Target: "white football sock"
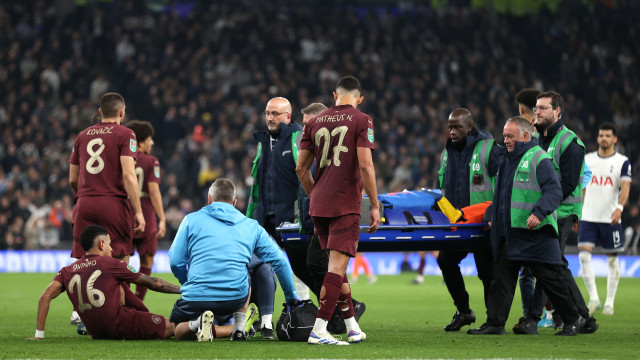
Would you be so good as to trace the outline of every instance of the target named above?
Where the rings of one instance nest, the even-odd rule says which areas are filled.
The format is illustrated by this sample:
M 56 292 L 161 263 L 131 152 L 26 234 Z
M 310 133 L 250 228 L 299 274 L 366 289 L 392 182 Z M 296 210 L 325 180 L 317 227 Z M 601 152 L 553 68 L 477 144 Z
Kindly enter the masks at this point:
M 347 333 L 352 330 L 360 332 L 360 329 L 358 324 L 354 317 L 350 317 L 352 318 L 344 319 L 347 331 Z
M 327 327 L 328 321 L 321 318 L 316 318 L 313 329 L 312 331 L 317 334 L 323 334 L 327 331 Z
M 613 306 L 616 293 L 620 277 L 619 261 L 619 257 L 616 255 L 607 255 L 608 272 L 607 285 L 607 296 L 605 306 L 608 305 Z
M 76 325 L 82 321 L 78 313 L 74 310 L 72 313 L 70 318 L 71 322 L 72 325 Z
M 233 327 L 233 331 L 242 331 L 244 332 L 246 317 L 246 313 L 244 312 L 234 312 L 233 315 L 234 322 Z
M 546 318 L 549 320 L 553 320 L 553 313 L 555 310 L 555 309 L 553 310 L 548 310 L 546 314 Z
M 191 320 L 189 322 L 189 328 L 192 332 L 197 333 L 200 329 L 201 316 L 200 315 L 197 319 Z
M 261 328 L 265 328 L 272 329 L 272 314 L 266 314 L 261 316 Z
M 597 292 L 597 288 L 595 280 L 595 274 L 594 274 L 591 262 L 592 255 L 591 252 L 584 250 L 579 251 L 579 257 L 582 269 L 582 277 L 590 297 L 590 301 L 599 301 L 599 297 Z

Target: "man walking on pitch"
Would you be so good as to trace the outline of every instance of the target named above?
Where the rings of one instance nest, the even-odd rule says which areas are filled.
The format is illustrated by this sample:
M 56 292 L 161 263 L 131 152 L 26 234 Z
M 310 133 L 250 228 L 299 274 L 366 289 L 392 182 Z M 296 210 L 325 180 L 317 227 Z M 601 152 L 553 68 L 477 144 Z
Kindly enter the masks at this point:
M 473 117 L 469 109 L 459 108 L 452 111 L 449 117 L 448 122 L 450 137 L 447 142 L 439 175 L 439 185 L 442 192 L 456 209 L 493 200 L 493 182 L 497 172 L 499 164 L 495 142 L 489 134 L 474 127 Z M 450 323 L 443 328 L 446 332 L 459 331 L 461 327 L 475 322 L 476 317 L 469 305 L 469 297 L 460 268 L 460 262 L 468 255 L 469 251 L 453 250 L 444 250 L 439 253 L 437 260 L 443 276 L 444 281 L 457 309 Z M 479 278 L 483 282 L 485 304 L 486 308 L 490 284 L 493 264 L 491 251 L 487 249 L 480 249 L 473 252 Z
M 306 125 L 301 143 L 296 172 L 305 191 L 310 197 L 310 211 L 322 248 L 329 250 L 329 266 L 320 293 L 319 308 L 315 324 L 308 340 L 309 344 L 348 345 L 347 342 L 337 340 L 327 332 L 327 323 L 338 303 L 347 328 L 349 343 L 357 343 L 367 338 L 355 319 L 350 286 L 345 272 L 350 258 L 356 255 L 359 233 L 361 193 L 363 184 L 371 204 L 369 233 L 375 232 L 380 224 L 379 204 L 377 198 L 376 181 L 371 152 L 374 147 L 373 123 L 372 118 L 356 109 L 363 99 L 359 82 L 354 76 L 346 76 L 339 80 L 334 93 L 335 105 L 317 116 Z M 315 159 L 317 159 L 315 182 L 309 171 Z
M 583 279 L 590 296 L 588 307 L 590 315 L 602 306 L 597 291 L 594 274 L 591 262 L 593 248 L 598 242 L 606 253 L 608 269 L 607 295 L 602 314 L 607 315 L 614 315 L 614 300 L 618 285 L 620 274 L 618 254 L 624 250 L 624 235 L 621 224 L 621 215 L 629 196 L 631 180 L 631 167 L 627 157 L 615 151 L 617 140 L 615 125 L 606 123 L 600 126 L 598 136 L 598 150 L 586 155 L 585 159 L 593 171 L 592 179 L 586 189 L 583 209 L 579 232 L 579 256 L 583 273 Z
M 594 332 L 590 329 L 584 330 L 586 320 L 581 316 L 572 298 L 570 288 L 567 283 L 574 280 L 562 259 L 558 235 L 558 228 L 555 210 L 559 206 L 562 199 L 561 187 L 555 172 L 555 166 L 551 157 L 531 140 L 533 126 L 521 116 L 508 119 L 504 129 L 504 140 L 507 153 L 499 167 L 491 210 L 490 237 L 494 261 L 493 277 L 490 288 L 487 304 L 487 322 L 477 329 L 467 330 L 470 335 L 505 335 L 504 326 L 507 320 L 512 303 L 519 271 L 523 264 L 530 267 L 538 281 L 562 315 L 565 327 L 555 335 L 573 336 L 580 332 Z

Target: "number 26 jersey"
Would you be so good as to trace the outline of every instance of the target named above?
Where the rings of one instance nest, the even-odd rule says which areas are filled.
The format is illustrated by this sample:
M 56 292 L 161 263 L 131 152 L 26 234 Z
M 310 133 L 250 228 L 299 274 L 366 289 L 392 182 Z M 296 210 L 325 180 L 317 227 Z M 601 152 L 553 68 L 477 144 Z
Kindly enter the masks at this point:
M 136 159 L 137 142 L 134 131 L 116 123 L 99 123 L 82 131 L 77 135 L 69 161 L 72 164 L 79 166 L 78 190 L 77 197 L 90 196 L 114 196 L 127 198 L 127 194 L 124 186 L 120 156 L 130 156 Z
M 357 155 L 357 147 L 374 149 L 373 123 L 371 117 L 361 112 L 350 105 L 340 105 L 331 107 L 308 122 L 305 126 L 300 148 L 314 152 L 316 164 L 315 184 L 310 197 L 310 215 L 321 217 L 335 217 L 350 214 L 360 214 L 360 204 L 362 196 L 362 184 Z
M 121 314 L 124 290 L 122 286 L 137 280 L 142 275 L 122 260 L 109 257 L 94 255 L 86 255 L 68 266 L 61 269 L 53 280 L 61 283 L 73 305 L 90 332 L 107 327 L 118 327 L 118 319 Z

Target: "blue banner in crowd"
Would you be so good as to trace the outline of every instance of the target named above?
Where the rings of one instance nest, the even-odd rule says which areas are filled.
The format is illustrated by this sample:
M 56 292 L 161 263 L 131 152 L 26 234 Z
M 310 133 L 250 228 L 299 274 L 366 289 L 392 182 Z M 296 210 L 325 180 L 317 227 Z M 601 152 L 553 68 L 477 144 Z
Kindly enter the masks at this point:
M 70 258 L 70 250 L 39 250 L 37 251 L 0 251 L 0 273 L 55 273 L 61 268 L 72 263 L 75 259 Z M 380 275 L 394 275 L 400 273 L 400 267 L 404 259 L 404 253 L 363 253 L 365 258 L 370 266 L 373 273 Z M 622 277 L 640 277 L 640 256 L 620 256 L 620 272 Z M 162 250 L 156 253 L 152 273 L 171 273 L 167 252 Z M 592 262 L 595 274 L 599 277 L 606 277 L 609 272 L 605 255 L 593 255 Z M 473 256 L 469 255 L 459 264 L 463 275 L 476 276 L 477 272 Z M 436 261 L 431 254 L 427 254 L 427 263 L 424 270 L 424 275 L 440 275 L 441 273 Z M 577 255 L 566 255 L 569 262 L 569 267 L 574 276 L 580 276 L 581 272 L 579 260 Z M 412 269 L 417 269 L 420 260 L 417 253 L 410 253 L 407 259 Z M 137 254 L 130 258 L 130 263 L 134 268 L 139 269 L 139 258 Z M 349 263 L 348 274 L 353 274 L 353 260 Z
M 58 271 L 63 267 L 72 264 L 76 259 L 70 258 L 71 250 L 38 250 L 36 251 L 0 251 L 0 273 L 6 272 L 15 273 L 54 273 Z M 168 256 L 168 252 L 160 250 L 155 254 L 152 272 L 157 273 L 171 273 Z M 137 253 L 130 258 L 130 265 L 139 270 L 139 264 L 140 264 L 138 255 Z

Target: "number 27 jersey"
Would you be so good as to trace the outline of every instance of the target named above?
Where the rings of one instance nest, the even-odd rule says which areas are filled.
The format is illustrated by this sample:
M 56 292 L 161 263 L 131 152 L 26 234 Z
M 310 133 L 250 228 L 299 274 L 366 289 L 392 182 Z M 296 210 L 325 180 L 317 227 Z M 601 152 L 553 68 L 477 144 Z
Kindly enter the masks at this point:
M 88 196 L 114 196 L 127 198 L 127 194 L 124 186 L 120 156 L 130 156 L 136 159 L 137 144 L 135 134 L 132 130 L 116 123 L 99 123 L 84 130 L 77 135 L 69 161 L 72 164 L 79 166 L 78 190 L 77 197 Z
M 373 123 L 371 117 L 361 112 L 350 105 L 340 105 L 331 107 L 308 122 L 305 126 L 300 148 L 314 152 L 316 164 L 315 184 L 310 197 L 310 215 L 321 217 L 335 217 L 350 214 L 360 214 L 360 204 L 362 196 L 362 184 L 357 155 L 357 147 L 374 149 Z

